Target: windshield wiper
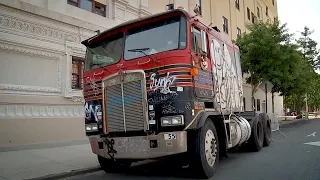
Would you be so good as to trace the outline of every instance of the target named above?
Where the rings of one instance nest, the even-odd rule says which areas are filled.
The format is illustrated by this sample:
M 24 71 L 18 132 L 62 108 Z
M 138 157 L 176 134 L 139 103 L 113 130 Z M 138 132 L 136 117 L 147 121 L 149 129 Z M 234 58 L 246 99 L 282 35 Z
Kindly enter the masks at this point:
M 155 62 L 157 62 L 158 64 L 159 61 L 146 54 L 144 51 L 146 51 L 150 49 L 151 48 L 139 48 L 135 49 L 131 49 L 126 51 L 133 52 L 138 52 L 142 53 L 146 56 L 148 57 Z

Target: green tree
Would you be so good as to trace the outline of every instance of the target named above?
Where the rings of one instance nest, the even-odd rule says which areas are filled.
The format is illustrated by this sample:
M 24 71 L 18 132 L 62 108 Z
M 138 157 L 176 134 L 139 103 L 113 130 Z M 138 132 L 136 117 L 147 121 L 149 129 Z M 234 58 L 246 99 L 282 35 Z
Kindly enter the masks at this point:
M 303 31 L 300 32 L 300 36 L 297 41 L 298 44 L 300 45 L 303 57 L 304 58 L 310 63 L 310 65 L 316 69 L 320 67 L 320 61 L 319 63 L 320 58 L 317 58 L 319 51 L 317 48 L 317 42 L 311 38 L 311 36 L 314 32 L 315 31 L 311 30 L 306 26 L 305 26 Z
M 252 86 L 252 90 L 251 94 L 252 104 L 254 104 L 254 94 L 261 83 L 269 81 L 274 85 L 272 92 L 288 92 L 290 88 L 294 86 L 293 82 L 296 76 L 295 74 L 299 69 L 297 66 L 297 62 L 301 59 L 298 51 L 297 50 L 297 46 L 291 43 L 292 38 L 292 34 L 289 34 L 286 24 L 281 25 L 279 21 L 277 20 L 273 23 L 259 21 L 258 23 L 246 25 L 250 33 L 245 33 L 237 39 L 236 44 L 240 47 L 241 65 L 243 72 L 247 74 L 246 82 Z
M 316 64 L 317 70 L 319 70 L 320 64 L 320 55 L 318 55 L 316 60 Z
M 309 91 L 310 87 L 310 83 L 313 79 L 315 74 L 311 65 L 306 61 L 302 58 L 301 59 L 297 64 L 299 68 L 294 77 L 294 80 L 291 87 L 290 87 L 286 93 L 286 95 L 291 96 L 293 96 L 295 101 L 294 103 L 295 105 L 295 110 L 299 113 L 304 105 L 303 101 L 304 101 L 306 94 Z
M 272 94 L 272 107 L 274 107 L 274 93 L 278 92 L 282 95 L 289 95 L 295 92 L 292 91 L 295 91 L 300 88 L 304 88 L 304 87 L 297 83 L 302 76 L 300 75 L 302 63 L 302 58 L 301 53 L 297 50 L 298 46 L 294 44 L 286 43 L 288 44 L 280 45 L 280 49 L 282 53 L 282 56 L 279 56 L 276 69 L 269 74 L 270 75 L 268 81 L 272 83 L 273 85 L 271 92 Z
M 311 31 L 308 27 L 304 27 L 304 30 L 300 32 L 300 37 L 296 41 L 299 47 L 301 54 L 301 58 L 298 64 L 299 68 L 296 75 L 294 79 L 293 87 L 289 88 L 289 92 L 286 92 L 287 96 L 288 97 L 284 99 L 292 99 L 295 110 L 299 113 L 304 106 L 304 102 L 307 95 L 308 97 L 308 101 L 314 104 L 317 98 L 313 88 L 317 87 L 314 84 L 317 76 L 314 70 L 315 69 L 319 68 L 320 58 L 316 58 L 319 52 L 317 49 L 317 42 L 310 37 L 314 31 Z M 289 102 L 285 100 L 285 103 L 289 103 Z M 309 93 L 313 93 L 310 96 Z
M 312 108 L 310 109 L 315 110 L 320 109 L 320 75 L 316 73 L 315 73 L 311 81 L 310 82 L 308 93 L 308 105 Z

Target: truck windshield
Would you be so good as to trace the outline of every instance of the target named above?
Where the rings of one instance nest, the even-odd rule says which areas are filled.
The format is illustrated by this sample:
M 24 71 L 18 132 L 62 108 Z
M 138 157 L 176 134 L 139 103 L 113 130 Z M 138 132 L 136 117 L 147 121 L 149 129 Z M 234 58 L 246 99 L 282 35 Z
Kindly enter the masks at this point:
M 139 28 L 130 29 L 128 30 L 125 42 L 124 60 L 129 60 L 145 56 L 143 53 L 137 52 L 127 51 L 133 49 L 138 49 L 149 48 L 144 52 L 149 55 L 171 50 L 178 49 L 184 49 L 186 46 L 187 37 L 186 39 L 186 22 L 185 17 L 179 16 L 177 17 L 171 17 L 167 19 L 144 25 L 137 27 Z
M 110 37 L 105 39 L 101 42 L 92 46 L 88 47 L 87 48 L 85 64 L 85 71 L 86 71 L 106 66 L 117 63 L 120 60 L 123 48 L 123 33 L 119 33 L 121 34 L 114 35 Z

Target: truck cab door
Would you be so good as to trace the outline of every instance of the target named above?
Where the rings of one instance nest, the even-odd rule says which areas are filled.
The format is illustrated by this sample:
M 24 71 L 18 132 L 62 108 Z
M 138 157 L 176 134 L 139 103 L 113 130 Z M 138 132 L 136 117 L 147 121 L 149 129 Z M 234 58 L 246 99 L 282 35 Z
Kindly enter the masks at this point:
M 214 95 L 213 82 L 213 76 L 211 71 L 211 67 L 210 54 L 208 50 L 208 34 L 203 30 L 195 26 L 192 26 L 192 47 L 191 51 L 192 61 L 193 68 L 197 68 L 198 70 L 198 75 L 194 76 L 193 80 L 194 88 L 194 93 L 196 97 L 196 98 L 203 99 L 213 99 Z

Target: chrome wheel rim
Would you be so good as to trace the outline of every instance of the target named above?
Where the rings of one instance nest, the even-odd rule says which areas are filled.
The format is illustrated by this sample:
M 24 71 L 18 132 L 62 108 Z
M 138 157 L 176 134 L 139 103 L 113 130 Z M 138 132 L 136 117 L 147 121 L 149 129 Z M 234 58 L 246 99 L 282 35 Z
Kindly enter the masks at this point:
M 207 162 L 209 166 L 213 166 L 215 164 L 217 151 L 216 140 L 216 138 L 212 130 L 210 129 L 208 129 L 205 136 L 205 154 Z

